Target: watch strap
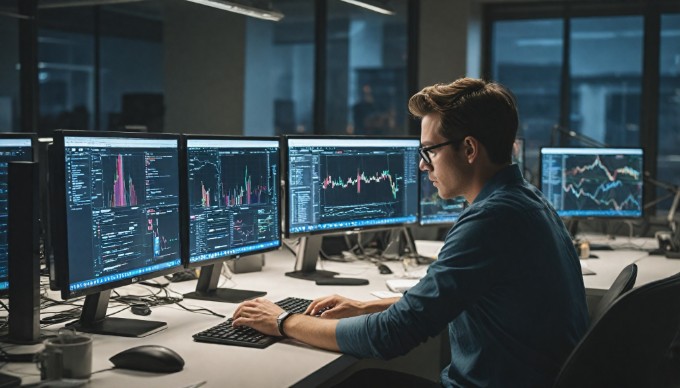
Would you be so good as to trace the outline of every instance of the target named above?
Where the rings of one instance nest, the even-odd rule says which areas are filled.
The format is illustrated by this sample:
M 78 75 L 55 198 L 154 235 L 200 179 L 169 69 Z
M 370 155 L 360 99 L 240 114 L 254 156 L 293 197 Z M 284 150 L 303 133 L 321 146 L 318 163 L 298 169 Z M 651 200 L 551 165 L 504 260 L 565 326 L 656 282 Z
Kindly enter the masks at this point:
M 277 324 L 279 332 L 281 337 L 285 338 L 289 338 L 288 337 L 285 333 L 283 327 L 284 321 L 296 313 L 285 311 L 284 312 L 280 314 L 277 318 Z

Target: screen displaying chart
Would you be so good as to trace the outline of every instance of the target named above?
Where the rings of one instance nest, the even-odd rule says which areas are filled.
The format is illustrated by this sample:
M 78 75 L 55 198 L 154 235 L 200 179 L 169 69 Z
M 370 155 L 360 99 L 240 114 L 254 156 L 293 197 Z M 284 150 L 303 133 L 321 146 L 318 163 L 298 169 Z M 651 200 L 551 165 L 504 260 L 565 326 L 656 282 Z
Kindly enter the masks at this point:
M 69 290 L 77 291 L 174 267 L 181 265 L 179 230 L 179 148 L 177 139 L 123 138 L 109 137 L 65 136 L 64 141 L 67 228 L 69 271 Z
M 7 290 L 9 286 L 8 279 L 8 253 L 9 249 L 8 242 L 8 195 L 9 189 L 8 182 L 9 162 L 16 161 L 33 161 L 32 141 L 31 137 L 21 138 L 4 138 L 0 139 L 0 291 Z
M 643 149 L 629 148 L 542 148 L 541 153 L 541 187 L 544 194 L 556 209 L 559 215 L 567 217 L 641 217 L 643 209 Z
M 427 172 L 421 171 L 420 194 L 420 225 L 451 224 L 457 220 L 460 214 L 464 210 L 466 203 L 464 197 L 458 197 L 451 199 L 442 199 L 438 194 L 437 189 L 429 179 Z
M 189 138 L 186 147 L 187 156 L 189 211 L 189 262 L 193 263 L 269 249 L 280 245 L 279 210 L 278 188 L 279 184 L 279 142 L 275 140 Z
M 418 151 L 419 141 L 415 139 L 329 138 L 288 138 L 288 233 L 299 233 L 412 223 L 417 220 L 418 176 Z

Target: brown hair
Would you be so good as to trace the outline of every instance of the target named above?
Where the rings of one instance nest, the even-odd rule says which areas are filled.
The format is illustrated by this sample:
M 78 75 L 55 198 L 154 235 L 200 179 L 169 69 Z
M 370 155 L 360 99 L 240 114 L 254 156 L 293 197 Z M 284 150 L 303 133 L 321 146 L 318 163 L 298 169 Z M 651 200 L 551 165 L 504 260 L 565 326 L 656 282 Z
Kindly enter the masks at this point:
M 440 120 L 439 133 L 444 137 L 451 140 L 461 140 L 468 135 L 477 139 L 486 149 L 492 162 L 499 164 L 510 163 L 513 145 L 518 127 L 518 113 L 514 97 L 508 89 L 499 84 L 478 79 L 468 78 L 461 78 L 449 84 L 437 84 L 426 87 L 411 97 L 408 106 L 412 115 L 421 118 L 431 113 L 436 113 Z

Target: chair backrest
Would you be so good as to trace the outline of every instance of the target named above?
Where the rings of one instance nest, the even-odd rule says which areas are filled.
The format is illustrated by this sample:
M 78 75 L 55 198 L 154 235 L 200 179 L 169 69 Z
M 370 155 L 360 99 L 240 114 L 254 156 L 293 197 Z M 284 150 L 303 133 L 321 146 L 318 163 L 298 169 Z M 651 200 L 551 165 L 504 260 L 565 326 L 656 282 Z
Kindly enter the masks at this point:
M 627 266 L 622 270 L 609 289 L 602 297 L 595 307 L 592 310 L 590 314 L 590 319 L 591 325 L 598 319 L 599 319 L 606 309 L 620 296 L 634 287 L 637 274 L 637 265 L 633 263 Z
M 668 278 L 653 282 L 627 292 L 614 302 L 590 328 L 565 362 L 555 382 L 555 388 L 577 387 L 581 388 L 598 387 L 615 387 L 619 388 L 636 387 L 678 387 L 680 380 L 680 274 Z

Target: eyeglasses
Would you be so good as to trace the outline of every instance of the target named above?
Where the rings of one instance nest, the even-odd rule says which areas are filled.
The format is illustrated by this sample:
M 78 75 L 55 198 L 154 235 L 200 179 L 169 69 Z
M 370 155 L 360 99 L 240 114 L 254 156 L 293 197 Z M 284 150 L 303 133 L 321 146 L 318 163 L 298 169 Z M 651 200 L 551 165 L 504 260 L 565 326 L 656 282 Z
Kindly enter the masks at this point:
M 428 164 L 432 164 L 430 152 L 435 149 L 452 144 L 459 143 L 463 140 L 461 139 L 457 140 L 452 140 L 445 142 L 429 146 L 423 147 L 419 147 L 418 151 L 420 155 L 424 162 Z

